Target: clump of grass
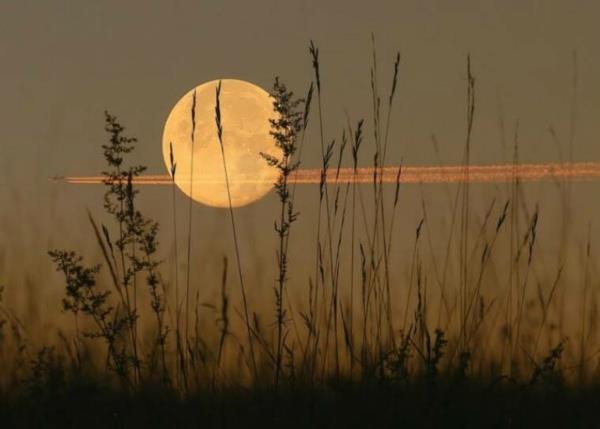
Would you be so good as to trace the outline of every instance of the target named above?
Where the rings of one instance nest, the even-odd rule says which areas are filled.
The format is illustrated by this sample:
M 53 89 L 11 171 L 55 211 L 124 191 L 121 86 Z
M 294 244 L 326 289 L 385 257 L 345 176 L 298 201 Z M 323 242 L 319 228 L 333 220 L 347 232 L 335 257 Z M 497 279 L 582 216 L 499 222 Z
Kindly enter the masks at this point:
M 132 326 L 131 313 L 126 311 L 121 313 L 110 303 L 109 298 L 112 292 L 99 289 L 96 278 L 100 270 L 100 265 L 88 267 L 82 264 L 83 259 L 74 252 L 54 250 L 48 253 L 59 271 L 65 276 L 65 297 L 62 302 L 64 310 L 70 312 L 77 318 L 80 313 L 90 318 L 96 326 L 94 330 L 82 333 L 87 338 L 101 338 L 106 344 L 108 352 L 107 367 L 116 373 L 124 386 L 130 388 L 132 384 L 130 373 L 132 359 L 124 339 L 128 327 Z M 138 365 L 135 361 L 133 365 Z
M 562 339 L 555 347 L 551 349 L 549 353 L 540 364 L 536 363 L 529 382 L 530 385 L 534 385 L 540 382 L 551 382 L 560 379 L 560 374 L 557 370 L 557 366 L 561 358 L 564 351 L 566 340 Z
M 150 307 L 155 316 L 157 333 L 153 345 L 159 350 L 162 382 L 168 383 L 166 339 L 168 331 L 164 318 L 165 307 L 164 290 L 158 270 L 160 263 L 156 260 L 158 223 L 146 218 L 136 207 L 137 190 L 133 186 L 133 179 L 145 171 L 145 167 L 140 165 L 124 166 L 125 156 L 133 151 L 136 139 L 124 135 L 124 128 L 113 115 L 105 111 L 105 129 L 109 135 L 109 143 L 102 146 L 109 169 L 103 172 L 104 182 L 107 187 L 104 198 L 104 207 L 108 214 L 112 215 L 118 228 L 117 238 L 113 243 L 108 227 L 102 224 L 102 234 L 90 212 L 88 215 L 119 299 L 118 307 L 110 301 L 111 292 L 97 288 L 96 279 L 101 265 L 87 267 L 82 264 L 82 258 L 72 251 L 53 250 L 49 253 L 58 270 L 64 274 L 66 282 L 64 309 L 74 314 L 75 319 L 81 311 L 94 321 L 97 330 L 88 337 L 104 339 L 108 347 L 110 368 L 115 371 L 124 384 L 131 386 L 142 381 L 142 361 L 138 343 L 138 277 L 144 273 L 150 297 Z
M 43 346 L 37 353 L 30 363 L 28 374 L 23 380 L 26 389 L 33 398 L 38 398 L 43 395 L 51 395 L 56 394 L 64 390 L 68 382 L 67 378 L 66 370 L 63 365 L 63 361 L 56 355 L 56 351 L 53 347 Z
M 105 111 L 105 129 L 109 136 L 109 143 L 102 146 L 106 162 L 109 169 L 103 172 L 105 178 L 104 182 L 107 187 L 104 198 L 104 209 L 113 216 L 118 226 L 118 234 L 115 243 L 118 252 L 120 265 L 116 263 L 113 246 L 106 227 L 103 228 L 107 241 L 113 255 L 112 259 L 105 258 L 107 265 L 115 264 L 111 269 L 117 276 L 119 280 L 115 285 L 120 292 L 123 307 L 127 314 L 126 319 L 128 323 L 132 354 L 131 359 L 133 366 L 136 380 L 140 381 L 141 376 L 140 357 L 138 352 L 137 305 L 137 276 L 140 269 L 132 263 L 135 256 L 135 237 L 136 233 L 134 200 L 135 194 L 131 186 L 132 177 L 137 176 L 146 170 L 144 166 L 131 166 L 127 168 L 123 163 L 125 156 L 133 151 L 137 139 L 123 135 L 124 127 L 118 122 L 116 117 Z

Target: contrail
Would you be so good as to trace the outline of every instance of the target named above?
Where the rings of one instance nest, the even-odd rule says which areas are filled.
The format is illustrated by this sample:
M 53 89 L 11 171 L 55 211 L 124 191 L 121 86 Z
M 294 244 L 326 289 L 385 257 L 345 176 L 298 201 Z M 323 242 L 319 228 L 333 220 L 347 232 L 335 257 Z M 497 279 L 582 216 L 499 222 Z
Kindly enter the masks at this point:
M 600 163 L 591 162 L 579 163 L 514 164 L 481 165 L 427 166 L 401 166 L 379 168 L 369 167 L 363 167 L 355 170 L 351 168 L 329 169 L 326 178 L 327 183 L 332 184 L 358 183 L 365 184 L 371 183 L 375 180 L 385 183 L 421 183 L 425 184 L 442 183 L 489 183 L 510 182 L 517 180 L 524 182 L 530 182 L 550 180 L 559 180 L 582 181 L 600 179 Z M 289 179 L 291 183 L 304 184 L 319 184 L 322 179 L 322 173 L 320 169 L 298 169 Z M 133 178 L 133 183 L 140 185 L 172 185 L 172 178 L 168 175 L 145 175 Z M 57 176 L 52 180 L 74 184 L 103 184 L 104 176 Z M 248 176 L 235 175 L 230 177 L 230 181 L 235 183 L 262 184 L 270 181 L 254 179 Z M 206 183 L 217 184 L 225 182 L 219 179 L 201 178 L 194 183 Z M 401 168 L 401 175 L 397 174 Z

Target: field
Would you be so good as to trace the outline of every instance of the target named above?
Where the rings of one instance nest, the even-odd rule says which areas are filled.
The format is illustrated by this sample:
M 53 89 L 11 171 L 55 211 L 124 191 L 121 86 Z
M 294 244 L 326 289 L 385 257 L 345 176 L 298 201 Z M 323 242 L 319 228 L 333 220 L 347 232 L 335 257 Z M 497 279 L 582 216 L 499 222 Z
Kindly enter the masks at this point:
M 470 182 L 467 168 L 461 184 L 441 184 L 444 200 L 435 214 L 428 211 L 423 187 L 405 198 L 401 162 L 394 183 L 383 183 L 383 167 L 395 166 L 388 157 L 401 60 L 397 54 L 392 70 L 378 70 L 375 47 L 371 67 L 372 112 L 368 118 L 349 120 L 335 139 L 328 137 L 318 48 L 311 42 L 312 83 L 301 99 L 276 78 L 272 91 L 278 116 L 271 125 L 281 156 L 264 158 L 281 173 L 274 190 L 277 199 L 272 236 L 256 246 L 274 256 L 267 280 L 251 262 L 239 210 L 222 210 L 228 226 L 219 239 L 231 243 L 231 251 L 210 260 L 213 276 L 204 278 L 192 266 L 206 255 L 192 253 L 195 236 L 192 199 L 181 200 L 174 185 L 169 189 L 170 222 L 158 224 L 135 181 L 146 169 L 136 162 L 137 144 L 113 114 L 105 113 L 106 142 L 98 152 L 105 158 L 103 212 L 73 213 L 88 223 L 81 237 L 82 249 L 92 242 L 93 252 L 49 246 L 47 260 L 62 288 L 55 322 L 30 330 L 34 312 L 14 308 L 0 299 L 0 420 L 9 426 L 70 427 L 164 427 L 207 426 L 362 427 L 414 426 L 433 427 L 595 427 L 598 392 L 598 280 L 591 233 L 575 244 L 572 231 L 589 221 L 577 217 L 571 181 L 555 181 L 552 205 L 541 206 L 516 175 L 520 146 L 518 125 L 505 142 L 515 179 L 485 191 Z M 320 152 L 320 179 L 309 203 L 297 209 L 295 175 L 301 167 L 303 150 Z M 469 167 L 477 114 L 477 86 L 468 57 L 465 66 L 465 113 L 462 164 Z M 227 123 L 221 123 L 218 91 L 214 111 L 221 147 L 227 144 Z M 372 183 L 357 183 L 358 168 L 370 166 Z M 355 181 L 338 182 L 341 167 L 353 168 Z M 258 283 L 267 284 L 260 299 L 249 296 Z M 34 299 L 35 285 L 21 291 L 23 301 Z M 171 153 L 170 176 L 177 175 L 177 153 Z M 562 162 L 572 162 L 572 133 Z M 553 229 L 540 227 L 547 215 L 555 220 Z M 308 217 L 313 226 L 298 227 Z M 443 217 L 441 226 L 431 222 Z M 405 224 L 416 215 L 417 223 Z

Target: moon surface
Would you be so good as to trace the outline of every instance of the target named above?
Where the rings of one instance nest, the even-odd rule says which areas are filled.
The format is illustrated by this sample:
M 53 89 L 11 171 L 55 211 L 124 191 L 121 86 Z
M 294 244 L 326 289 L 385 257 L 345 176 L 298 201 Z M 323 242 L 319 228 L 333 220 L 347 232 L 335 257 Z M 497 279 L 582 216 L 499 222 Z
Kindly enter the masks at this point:
M 278 176 L 278 170 L 268 165 L 260 153 L 264 152 L 277 157 L 280 153 L 270 132 L 271 128 L 269 119 L 275 117 L 272 97 L 264 89 L 245 81 L 224 78 L 221 82 L 220 104 L 223 132 L 223 144 L 227 167 L 232 207 L 239 207 L 247 205 L 260 199 L 271 190 Z M 186 93 L 175 105 L 168 116 L 163 132 L 162 151 L 167 170 L 171 172 L 170 151 L 171 143 L 176 166 L 175 183 L 182 192 L 195 201 L 214 207 L 229 207 L 224 167 L 215 119 L 215 93 L 219 80 L 214 80 L 200 85 Z M 192 107 L 194 89 L 196 93 L 194 141 L 192 145 Z

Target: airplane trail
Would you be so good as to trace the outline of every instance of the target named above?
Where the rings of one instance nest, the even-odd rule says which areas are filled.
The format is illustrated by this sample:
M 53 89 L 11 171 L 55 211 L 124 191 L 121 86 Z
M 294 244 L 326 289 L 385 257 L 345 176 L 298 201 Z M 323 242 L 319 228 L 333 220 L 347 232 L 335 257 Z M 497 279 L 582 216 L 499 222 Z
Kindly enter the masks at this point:
M 400 167 L 399 182 L 409 184 L 421 183 L 425 184 L 446 183 L 489 183 L 510 182 L 517 180 L 524 182 L 532 182 L 548 180 L 560 180 L 581 181 L 598 180 L 600 176 L 600 163 L 592 162 L 577 163 L 514 164 L 433 166 L 394 166 L 379 168 L 370 167 L 329 169 L 327 173 L 326 181 L 330 184 L 344 184 L 349 183 L 370 184 L 375 179 L 384 183 L 396 183 Z M 320 184 L 322 173 L 320 169 L 299 169 L 290 176 L 289 183 L 306 184 Z M 172 185 L 171 175 L 143 175 L 133 179 L 133 183 L 137 185 Z M 54 177 L 55 181 L 73 184 L 103 184 L 104 176 L 67 176 L 65 177 Z M 248 176 L 230 176 L 230 181 L 238 183 L 261 184 L 270 181 L 254 179 Z M 195 183 L 219 184 L 225 182 L 219 179 L 203 178 L 195 180 Z M 187 181 L 178 179 L 179 184 Z

